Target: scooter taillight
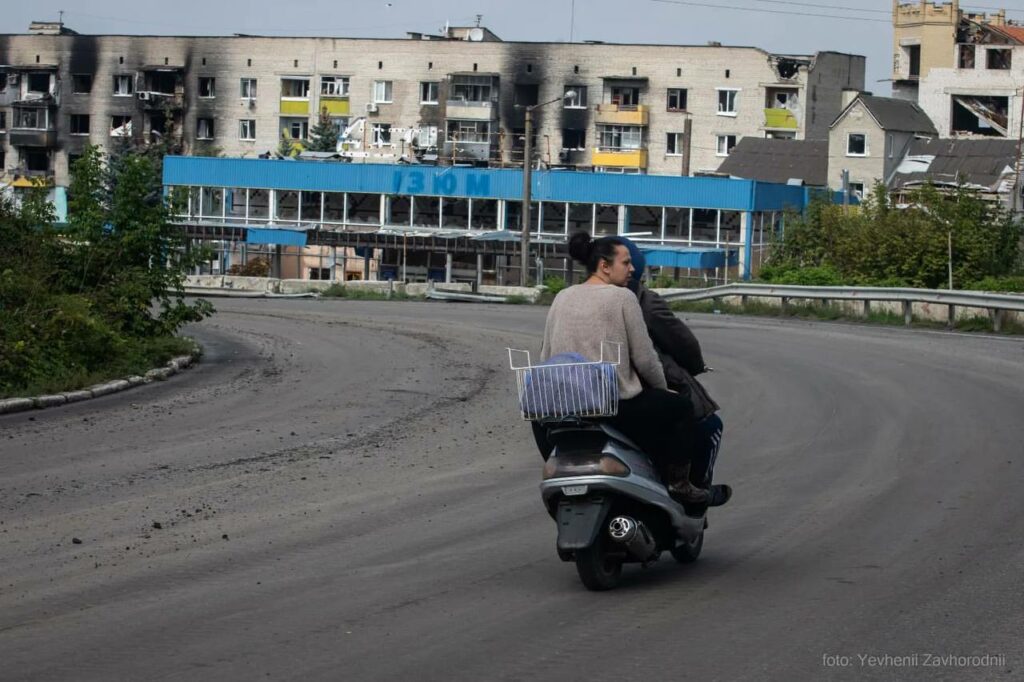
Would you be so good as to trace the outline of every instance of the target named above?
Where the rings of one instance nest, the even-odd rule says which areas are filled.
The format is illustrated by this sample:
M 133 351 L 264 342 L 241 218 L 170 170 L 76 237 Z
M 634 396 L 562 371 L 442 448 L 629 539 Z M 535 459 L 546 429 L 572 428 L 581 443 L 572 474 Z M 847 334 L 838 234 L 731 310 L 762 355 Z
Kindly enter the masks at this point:
M 631 472 L 628 466 L 616 457 L 610 455 L 598 453 L 599 454 L 582 455 L 578 454 L 572 455 L 552 456 L 545 464 L 543 472 L 544 479 L 580 476 L 607 475 L 622 477 L 629 476 Z

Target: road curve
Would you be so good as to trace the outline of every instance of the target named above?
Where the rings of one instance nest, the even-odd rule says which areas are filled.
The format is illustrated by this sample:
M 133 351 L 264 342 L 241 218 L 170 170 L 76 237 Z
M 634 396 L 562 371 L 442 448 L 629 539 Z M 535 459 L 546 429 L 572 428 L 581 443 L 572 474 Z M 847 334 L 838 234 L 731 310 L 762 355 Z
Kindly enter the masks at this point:
M 684 568 L 667 559 L 646 570 L 630 567 L 619 590 L 589 594 L 554 552 L 554 527 L 538 500 L 539 458 L 515 409 L 504 347 L 538 348 L 546 308 L 433 303 L 224 300 L 216 316 L 193 329 L 208 350 L 200 367 L 171 381 L 57 409 L 0 417 L 0 680 L 182 680 L 323 679 L 327 680 L 920 679 L 1019 679 L 1023 676 L 1024 512 L 1024 344 L 1020 340 L 835 324 L 700 316 L 690 318 L 715 371 L 705 382 L 723 407 L 726 432 L 718 475 L 737 490 L 733 503 L 713 513 L 701 561 Z

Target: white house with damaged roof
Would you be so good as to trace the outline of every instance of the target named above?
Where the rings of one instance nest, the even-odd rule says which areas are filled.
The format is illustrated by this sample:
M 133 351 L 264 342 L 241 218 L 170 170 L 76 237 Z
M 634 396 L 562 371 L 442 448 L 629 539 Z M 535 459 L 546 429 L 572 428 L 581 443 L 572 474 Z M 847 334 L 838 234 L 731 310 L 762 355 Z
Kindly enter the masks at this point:
M 828 185 L 839 188 L 843 170 L 848 171 L 851 191 L 862 196 L 876 182 L 880 181 L 888 185 L 896 169 L 914 141 L 918 139 L 938 137 L 938 132 L 927 114 L 914 102 L 893 98 L 858 93 L 831 124 L 828 148 Z

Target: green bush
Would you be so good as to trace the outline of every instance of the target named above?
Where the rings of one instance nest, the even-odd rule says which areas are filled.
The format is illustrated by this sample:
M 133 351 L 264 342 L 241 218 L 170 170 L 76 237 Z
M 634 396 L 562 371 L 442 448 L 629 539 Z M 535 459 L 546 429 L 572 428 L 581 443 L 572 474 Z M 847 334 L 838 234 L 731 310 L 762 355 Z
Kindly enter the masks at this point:
M 1024 293 L 1024 275 L 1011 275 L 1013 276 L 993 277 L 987 277 L 977 281 L 964 288 L 974 290 L 992 292 L 1015 293 Z
M 839 286 L 844 284 L 843 279 L 837 270 L 829 265 L 785 269 L 777 267 L 771 268 L 763 268 L 759 277 L 764 281 L 775 284 L 814 286 Z
M 547 289 L 547 292 L 553 296 L 558 294 L 559 292 L 568 287 L 568 284 L 563 277 L 555 275 L 547 275 L 544 279 L 543 283 Z

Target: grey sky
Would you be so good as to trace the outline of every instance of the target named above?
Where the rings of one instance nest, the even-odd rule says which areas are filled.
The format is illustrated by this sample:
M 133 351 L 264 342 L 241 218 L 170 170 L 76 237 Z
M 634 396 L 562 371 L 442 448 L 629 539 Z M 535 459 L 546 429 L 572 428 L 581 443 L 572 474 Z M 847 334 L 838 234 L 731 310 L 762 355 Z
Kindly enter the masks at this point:
M 284 3 L 279 0 L 220 2 L 189 0 L 134 0 L 129 3 L 112 0 L 36 0 L 32 2 L 9 3 L 0 14 L 0 33 L 25 33 L 31 19 L 56 20 L 59 9 L 65 9 L 65 24 L 81 33 L 169 34 L 198 35 L 244 33 L 275 35 L 328 35 L 344 37 L 402 37 L 406 31 L 436 32 L 447 21 L 454 25 L 471 24 L 476 13 L 484 15 L 482 23 L 506 40 L 558 41 L 569 40 L 571 0 L 294 0 Z M 778 52 L 801 53 L 830 50 L 866 55 L 867 61 L 866 89 L 888 95 L 892 41 L 890 0 L 690 0 L 575 0 L 574 39 L 645 43 L 700 44 L 715 40 L 727 45 L 750 45 Z M 1019 0 L 1003 3 L 996 0 L 979 0 L 978 8 L 1007 7 L 1009 17 L 1024 21 L 1024 4 Z

